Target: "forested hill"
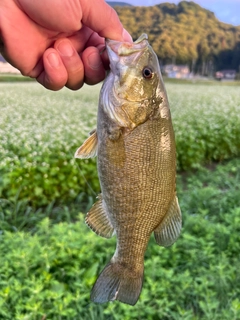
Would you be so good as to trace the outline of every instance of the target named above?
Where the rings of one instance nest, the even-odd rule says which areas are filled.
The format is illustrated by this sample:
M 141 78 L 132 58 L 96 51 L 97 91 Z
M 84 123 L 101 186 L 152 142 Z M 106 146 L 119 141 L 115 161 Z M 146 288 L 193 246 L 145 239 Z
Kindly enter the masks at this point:
M 240 27 L 235 27 L 231 25 L 220 22 L 211 11 L 205 9 L 193 2 L 182 1 L 177 5 L 168 3 L 164 3 L 150 7 L 122 6 L 113 6 L 119 15 L 124 27 L 130 32 L 134 39 L 138 38 L 143 33 L 147 33 L 149 37 L 150 42 L 160 59 L 164 63 L 171 61 L 178 63 L 186 63 L 194 67 L 195 71 L 209 65 L 216 70 L 226 68 L 238 70 L 240 63 Z

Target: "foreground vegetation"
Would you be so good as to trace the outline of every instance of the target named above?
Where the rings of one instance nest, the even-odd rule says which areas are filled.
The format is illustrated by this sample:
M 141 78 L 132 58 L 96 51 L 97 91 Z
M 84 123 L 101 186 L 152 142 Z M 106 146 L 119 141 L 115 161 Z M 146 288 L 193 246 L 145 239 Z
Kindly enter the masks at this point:
M 0 319 L 28 319 L 115 319 L 119 320 L 124 319 L 177 319 L 227 319 L 240 319 L 240 272 L 239 268 L 240 252 L 239 234 L 240 230 L 240 202 L 239 198 L 240 174 L 240 160 L 233 160 L 215 168 L 206 169 L 202 168 L 195 172 L 182 175 L 178 177 L 178 192 L 184 220 L 182 233 L 178 241 L 171 247 L 167 249 L 159 247 L 152 237 L 145 258 L 145 279 L 142 293 L 136 306 L 132 307 L 117 302 L 101 305 L 92 304 L 89 300 L 90 291 L 97 275 L 110 259 L 115 249 L 115 239 L 108 240 L 100 238 L 85 226 L 81 214 L 75 223 L 61 222 L 53 225 L 54 220 L 36 215 L 39 220 L 33 234 L 24 231 L 18 232 L 5 231 L 0 237 L 0 254 L 2 258 L 0 266 Z M 19 227 L 11 224 L 8 220 L 8 229 Z
M 64 90 L 57 93 L 49 92 L 34 83 L 21 84 L 0 84 L 0 133 L 2 138 L 0 151 L 0 319 L 33 320 L 51 319 L 56 320 L 90 319 L 94 320 L 147 319 L 175 320 L 240 319 L 240 273 L 239 269 L 240 253 L 239 235 L 240 231 L 240 161 L 237 157 L 240 152 L 239 138 L 240 132 L 240 95 L 238 86 L 221 86 L 221 90 L 215 86 L 186 84 L 178 85 L 168 82 L 167 89 L 170 101 L 178 151 L 178 169 L 177 189 L 183 216 L 183 229 L 179 240 L 169 249 L 159 247 L 151 237 L 145 259 L 145 281 L 139 302 L 133 307 L 116 302 L 100 305 L 91 304 L 89 298 L 91 288 L 98 274 L 114 253 L 116 239 L 107 240 L 100 238 L 85 226 L 83 213 L 93 202 L 99 191 L 95 160 L 79 161 L 73 159 L 74 152 L 96 123 L 96 114 L 99 86 L 85 88 L 77 93 Z

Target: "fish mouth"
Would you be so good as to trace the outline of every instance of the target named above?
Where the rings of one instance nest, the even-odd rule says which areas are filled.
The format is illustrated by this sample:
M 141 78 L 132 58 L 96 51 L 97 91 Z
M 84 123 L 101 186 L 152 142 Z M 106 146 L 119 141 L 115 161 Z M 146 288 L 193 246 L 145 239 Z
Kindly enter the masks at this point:
M 106 46 L 110 62 L 118 62 L 120 59 L 120 57 L 127 56 L 142 51 L 147 47 L 149 46 L 148 42 L 148 38 L 146 34 L 142 34 L 136 41 L 131 43 L 129 42 L 122 42 L 114 40 L 106 39 Z

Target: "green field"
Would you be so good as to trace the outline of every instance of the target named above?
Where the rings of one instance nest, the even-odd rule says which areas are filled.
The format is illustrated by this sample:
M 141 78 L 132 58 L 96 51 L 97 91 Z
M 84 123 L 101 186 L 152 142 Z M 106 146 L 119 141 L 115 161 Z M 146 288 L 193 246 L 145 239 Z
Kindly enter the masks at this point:
M 66 89 L 56 92 L 50 92 L 33 82 L 20 83 L 0 83 L 0 250 L 0 319 L 34 320 L 53 319 L 108 319 L 157 319 L 163 320 L 180 319 L 240 319 L 240 240 L 240 136 L 240 85 L 220 85 L 184 83 L 180 84 L 166 83 L 176 137 L 178 157 L 178 171 L 177 188 L 183 216 L 183 228 L 180 239 L 169 249 L 158 247 L 152 237 L 149 244 L 145 260 L 145 280 L 139 302 L 133 307 L 116 302 L 103 305 L 95 305 L 89 302 L 90 291 L 96 277 L 114 253 L 115 239 L 107 240 L 100 238 L 85 226 L 83 213 L 92 205 L 99 191 L 95 160 L 74 160 L 73 154 L 96 124 L 97 104 L 100 86 L 86 87 L 76 93 Z

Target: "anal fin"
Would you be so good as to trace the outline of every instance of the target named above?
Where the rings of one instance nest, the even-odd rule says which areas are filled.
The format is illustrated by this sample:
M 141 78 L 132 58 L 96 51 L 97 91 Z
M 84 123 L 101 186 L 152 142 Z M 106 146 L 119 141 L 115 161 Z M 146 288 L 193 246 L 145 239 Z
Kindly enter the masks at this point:
M 168 211 L 159 226 L 154 230 L 154 234 L 156 242 L 160 245 L 166 247 L 170 246 L 176 241 L 179 236 L 181 231 L 182 223 L 181 211 L 178 202 L 178 198 L 175 196 L 169 207 Z
M 103 237 L 108 238 L 112 237 L 113 233 L 114 233 L 114 229 L 109 219 L 106 211 L 104 207 L 103 202 L 102 195 L 100 194 L 99 193 L 98 200 L 92 207 L 88 213 L 85 219 L 86 224 L 97 234 Z
M 96 129 L 90 132 L 90 135 L 84 142 L 77 150 L 75 154 L 75 158 L 86 159 L 94 157 L 97 155 L 97 143 L 98 145 L 97 134 Z

